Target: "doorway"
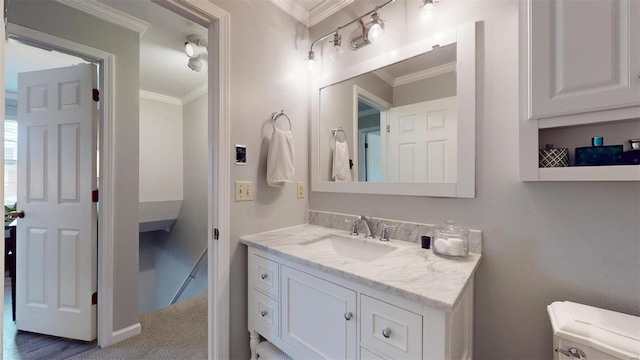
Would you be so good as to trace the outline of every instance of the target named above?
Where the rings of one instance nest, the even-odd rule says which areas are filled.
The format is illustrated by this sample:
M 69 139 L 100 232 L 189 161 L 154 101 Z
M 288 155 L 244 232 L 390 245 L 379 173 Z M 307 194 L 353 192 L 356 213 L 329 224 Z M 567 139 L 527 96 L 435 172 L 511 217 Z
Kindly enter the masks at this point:
M 209 136 L 208 193 L 208 245 L 211 250 L 208 254 L 208 263 L 213 265 L 208 268 L 210 283 L 208 287 L 209 299 L 208 309 L 209 317 L 209 355 L 214 358 L 228 358 L 228 319 L 229 297 L 228 291 L 230 258 L 228 238 L 230 194 L 227 190 L 230 183 L 228 169 L 230 165 L 229 116 L 230 17 L 227 12 L 208 2 L 189 1 L 179 2 L 157 0 L 160 4 L 207 27 L 210 39 L 215 39 L 214 45 L 210 45 L 210 53 L 215 61 L 209 62 L 209 88 L 213 91 L 209 100 Z M 99 331 L 99 342 L 103 347 L 133 335 L 136 327 L 114 328 L 114 267 L 113 260 L 115 251 L 114 226 L 115 209 L 114 200 L 109 195 L 116 185 L 113 136 L 116 132 L 113 103 L 115 92 L 114 82 L 115 56 L 109 53 L 38 33 L 39 41 L 50 44 L 58 48 L 74 49 L 73 53 L 89 53 L 101 62 L 105 75 L 101 80 L 104 90 L 101 96 L 105 99 L 104 120 L 101 135 L 101 187 L 104 191 L 101 201 L 100 236 L 102 240 L 99 251 L 100 256 L 98 285 L 101 290 L 98 295 L 100 305 L 98 317 Z M 26 29 L 19 29 L 25 34 L 34 34 Z M 4 94 L 0 94 L 1 100 L 4 104 Z M 4 64 L 0 60 L 0 72 Z M 220 230 L 214 232 L 214 226 Z M 4 27 L 0 33 L 4 35 Z

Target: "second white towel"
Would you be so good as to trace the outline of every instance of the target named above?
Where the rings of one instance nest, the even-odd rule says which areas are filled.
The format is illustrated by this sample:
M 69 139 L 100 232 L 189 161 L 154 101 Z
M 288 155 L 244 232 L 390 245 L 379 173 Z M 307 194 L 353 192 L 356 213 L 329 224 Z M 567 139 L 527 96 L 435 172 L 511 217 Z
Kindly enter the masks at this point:
M 334 181 L 341 182 L 348 182 L 352 181 L 349 158 L 349 152 L 347 142 L 336 141 L 333 156 L 332 173 L 332 177 Z

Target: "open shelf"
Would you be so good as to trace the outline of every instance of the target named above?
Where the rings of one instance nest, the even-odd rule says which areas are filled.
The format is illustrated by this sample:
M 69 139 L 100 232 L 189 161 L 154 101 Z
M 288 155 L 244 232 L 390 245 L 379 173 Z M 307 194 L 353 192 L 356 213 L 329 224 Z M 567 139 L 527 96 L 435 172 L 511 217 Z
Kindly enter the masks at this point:
M 606 166 L 581 166 L 558 168 L 539 168 L 539 181 L 640 181 L 640 165 L 608 165 Z

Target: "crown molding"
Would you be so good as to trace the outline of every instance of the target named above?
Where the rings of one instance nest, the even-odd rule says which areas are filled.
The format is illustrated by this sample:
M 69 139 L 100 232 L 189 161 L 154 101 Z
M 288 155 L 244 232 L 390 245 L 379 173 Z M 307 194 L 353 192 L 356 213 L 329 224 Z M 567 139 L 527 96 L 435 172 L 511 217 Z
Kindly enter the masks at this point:
M 142 98 L 157 101 L 175 105 L 183 106 L 183 102 L 180 99 L 173 97 L 144 90 L 140 90 L 139 93 L 140 98 Z
M 440 75 L 450 72 L 454 72 L 456 69 L 456 62 L 451 62 L 445 64 L 414 73 L 398 77 L 394 81 L 392 86 L 394 87 L 411 83 L 415 82 Z
M 311 27 L 352 3 L 355 0 L 325 0 L 321 3 L 310 10 L 307 10 L 295 0 L 272 0 L 270 1 L 294 18 L 308 27 Z
M 126 28 L 139 33 L 141 37 L 149 27 L 150 23 L 108 6 L 95 0 L 55 0 L 58 2 L 73 8 L 79 10 L 106 21 Z
M 355 0 L 341 0 L 335 1 L 325 0 L 320 4 L 315 7 L 309 12 L 308 21 L 308 27 L 312 27 L 328 17 L 332 15 L 353 2 Z
M 202 95 L 207 93 L 208 91 L 208 83 L 207 85 L 206 83 L 201 86 L 195 89 L 180 99 L 181 103 L 184 105 L 196 99 Z
M 405 75 L 395 78 L 387 72 L 381 69 L 373 71 L 373 73 L 388 84 L 393 87 L 404 85 L 451 72 L 456 72 L 456 61 L 452 62 L 430 68 L 417 72 Z

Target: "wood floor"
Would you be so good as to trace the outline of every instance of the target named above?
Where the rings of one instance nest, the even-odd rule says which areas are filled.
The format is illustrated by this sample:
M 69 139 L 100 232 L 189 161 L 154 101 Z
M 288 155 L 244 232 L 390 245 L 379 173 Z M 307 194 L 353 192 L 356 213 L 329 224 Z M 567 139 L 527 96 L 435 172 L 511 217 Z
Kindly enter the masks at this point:
M 10 278 L 5 278 L 4 299 L 5 297 L 3 334 L 3 360 L 61 360 L 72 356 L 96 348 L 96 342 L 85 342 L 20 331 L 18 331 L 12 319 L 11 296 Z

